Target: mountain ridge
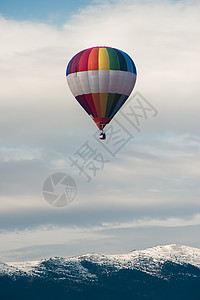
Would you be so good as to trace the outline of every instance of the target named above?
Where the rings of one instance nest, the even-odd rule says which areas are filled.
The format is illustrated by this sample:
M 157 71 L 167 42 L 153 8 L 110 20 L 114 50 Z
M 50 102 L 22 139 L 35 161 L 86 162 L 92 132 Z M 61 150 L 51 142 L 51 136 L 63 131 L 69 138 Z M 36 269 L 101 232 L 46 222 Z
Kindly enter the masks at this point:
M 107 299 L 112 300 L 125 299 L 144 300 L 142 299 L 155 300 L 176 300 L 186 300 L 190 299 L 195 300 L 200 300 L 200 249 L 176 244 L 152 247 L 144 250 L 137 250 L 122 254 L 102 254 L 94 253 L 76 256 L 68 258 L 60 257 L 55 257 L 34 261 L 4 263 L 0 263 L 0 290 L 4 297 L 0 299 L 38 300 L 47 299 L 62 299 L 78 300 Z M 19 298 L 15 298 L 15 294 L 19 294 Z
M 200 269 L 200 249 L 182 245 L 178 244 L 171 244 L 162 246 L 160 245 L 154 247 L 143 250 L 135 250 L 127 253 L 119 254 L 104 254 L 94 253 L 81 255 L 68 258 L 60 257 L 53 257 L 45 259 L 29 261 L 19 262 L 14 262 L 0 263 L 0 276 L 2 269 L 5 274 L 8 271 L 10 274 L 13 270 L 14 273 L 23 274 L 39 275 L 45 268 L 45 263 L 47 264 L 48 261 L 54 263 L 57 268 L 59 269 L 58 265 L 70 266 L 73 262 L 74 267 L 81 268 L 81 262 L 86 260 L 86 261 L 99 264 L 99 266 L 105 266 L 105 265 L 119 269 L 126 268 L 139 270 L 150 274 L 159 277 L 158 270 L 166 261 L 171 261 L 172 263 L 185 264 L 189 264 L 194 266 Z M 36 271 L 36 270 L 40 269 L 40 272 Z M 84 274 L 84 269 L 82 271 Z

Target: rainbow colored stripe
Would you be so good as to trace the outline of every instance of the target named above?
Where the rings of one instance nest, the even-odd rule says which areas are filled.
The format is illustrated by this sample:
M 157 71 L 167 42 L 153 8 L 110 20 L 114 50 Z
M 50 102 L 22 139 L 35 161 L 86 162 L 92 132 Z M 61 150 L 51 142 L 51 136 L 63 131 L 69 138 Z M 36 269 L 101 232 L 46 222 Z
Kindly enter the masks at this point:
M 82 51 L 77 54 L 73 57 L 69 63 L 67 68 L 66 75 L 73 73 L 84 71 L 101 70 L 116 70 L 127 71 L 136 74 L 136 68 L 131 58 L 124 52 L 120 50 L 108 47 L 94 47 Z
M 127 99 L 134 87 L 136 79 L 136 69 L 133 61 L 127 54 L 120 50 L 108 47 L 93 47 L 80 52 L 73 57 L 69 63 L 66 72 L 67 80 L 70 88 L 73 94 L 80 104 L 93 119 L 99 128 L 104 127 L 111 120 Z

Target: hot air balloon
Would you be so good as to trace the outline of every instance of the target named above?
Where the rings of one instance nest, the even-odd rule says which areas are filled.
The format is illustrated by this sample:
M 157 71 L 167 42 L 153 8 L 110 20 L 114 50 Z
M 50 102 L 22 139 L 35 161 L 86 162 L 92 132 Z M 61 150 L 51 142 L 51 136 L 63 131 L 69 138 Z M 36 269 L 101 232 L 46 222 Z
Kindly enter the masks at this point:
M 99 47 L 93 47 L 82 51 L 76 54 L 70 61 L 67 67 L 66 76 L 69 87 L 73 95 L 84 109 L 91 117 L 101 131 L 99 137 L 101 140 L 106 138 L 103 128 L 109 123 L 125 102 L 127 100 L 133 89 L 136 81 L 136 68 L 132 59 L 123 51 L 114 48 L 101 46 Z

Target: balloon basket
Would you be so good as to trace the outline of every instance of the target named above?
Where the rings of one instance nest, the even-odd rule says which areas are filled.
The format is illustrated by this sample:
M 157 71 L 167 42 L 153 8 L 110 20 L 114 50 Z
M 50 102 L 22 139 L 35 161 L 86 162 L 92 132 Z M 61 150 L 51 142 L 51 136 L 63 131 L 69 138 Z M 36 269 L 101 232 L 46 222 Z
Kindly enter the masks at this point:
M 106 135 L 103 130 L 102 130 L 99 135 L 99 139 L 104 140 L 106 139 Z

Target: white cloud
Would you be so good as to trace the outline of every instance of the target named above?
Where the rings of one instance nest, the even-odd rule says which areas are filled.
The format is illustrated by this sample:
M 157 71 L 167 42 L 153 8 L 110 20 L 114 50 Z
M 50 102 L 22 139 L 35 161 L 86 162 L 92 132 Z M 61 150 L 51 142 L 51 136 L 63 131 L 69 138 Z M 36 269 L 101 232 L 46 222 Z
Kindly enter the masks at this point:
M 94 249 L 96 244 L 98 245 L 101 240 L 98 251 L 102 248 L 104 252 L 110 252 L 111 248 L 105 248 L 106 243 L 110 244 L 110 241 L 118 246 L 121 252 L 125 251 L 126 247 L 117 244 L 119 243 L 118 239 L 123 241 L 123 234 L 124 230 L 131 230 L 135 237 L 135 233 L 134 229 L 138 230 L 145 230 L 145 228 L 152 228 L 155 233 L 157 229 L 171 228 L 175 232 L 183 228 L 200 225 L 200 215 L 198 214 L 192 218 L 187 220 L 179 218 L 169 218 L 164 220 L 158 219 L 141 219 L 127 222 L 103 223 L 99 226 L 82 227 L 76 226 L 70 227 L 42 226 L 38 228 L 30 230 L 25 230 L 21 231 L 17 230 L 10 232 L 4 232 L 0 233 L 1 241 L 1 252 L 0 257 L 4 260 L 24 260 L 26 256 L 33 258 L 45 258 L 58 253 L 63 256 L 78 254 L 81 254 L 75 250 L 75 253 L 71 252 L 73 248 L 84 249 L 85 253 L 91 252 L 92 247 Z M 129 240 L 127 250 L 130 251 L 133 246 Z M 159 240 L 154 241 L 153 244 L 158 244 L 160 239 L 160 235 L 156 235 Z M 104 245 L 100 245 L 102 241 Z
M 173 218 L 161 219 L 141 219 L 124 223 L 104 223 L 102 224 L 103 228 L 107 229 L 118 229 L 146 227 L 152 227 L 156 226 L 167 227 L 174 227 L 193 226 L 200 225 L 200 214 L 198 214 L 188 219 Z M 102 230 L 102 228 L 98 229 L 101 230 Z
M 29 148 L 17 147 L 13 148 L 7 147 L 0 147 L 0 161 L 5 162 L 11 161 L 30 160 L 37 159 L 41 159 L 41 155 L 40 151 L 35 149 Z
M 47 227 L 40 227 L 39 229 L 31 230 L 8 232 L 0 234 L 1 242 L 1 259 L 7 259 L 7 257 L 16 257 L 20 255 L 20 259 L 24 261 L 23 251 L 28 248 L 32 248 L 31 255 L 32 257 L 34 253 L 34 247 L 40 248 L 39 258 L 48 256 L 47 252 L 42 252 L 42 247 L 45 246 L 52 255 L 51 249 L 54 244 L 57 248 L 57 252 L 59 247 L 66 249 L 71 246 L 75 246 L 86 241 L 89 242 L 94 242 L 101 239 L 110 239 L 113 235 L 98 232 L 90 228 L 68 227 L 69 228 Z

